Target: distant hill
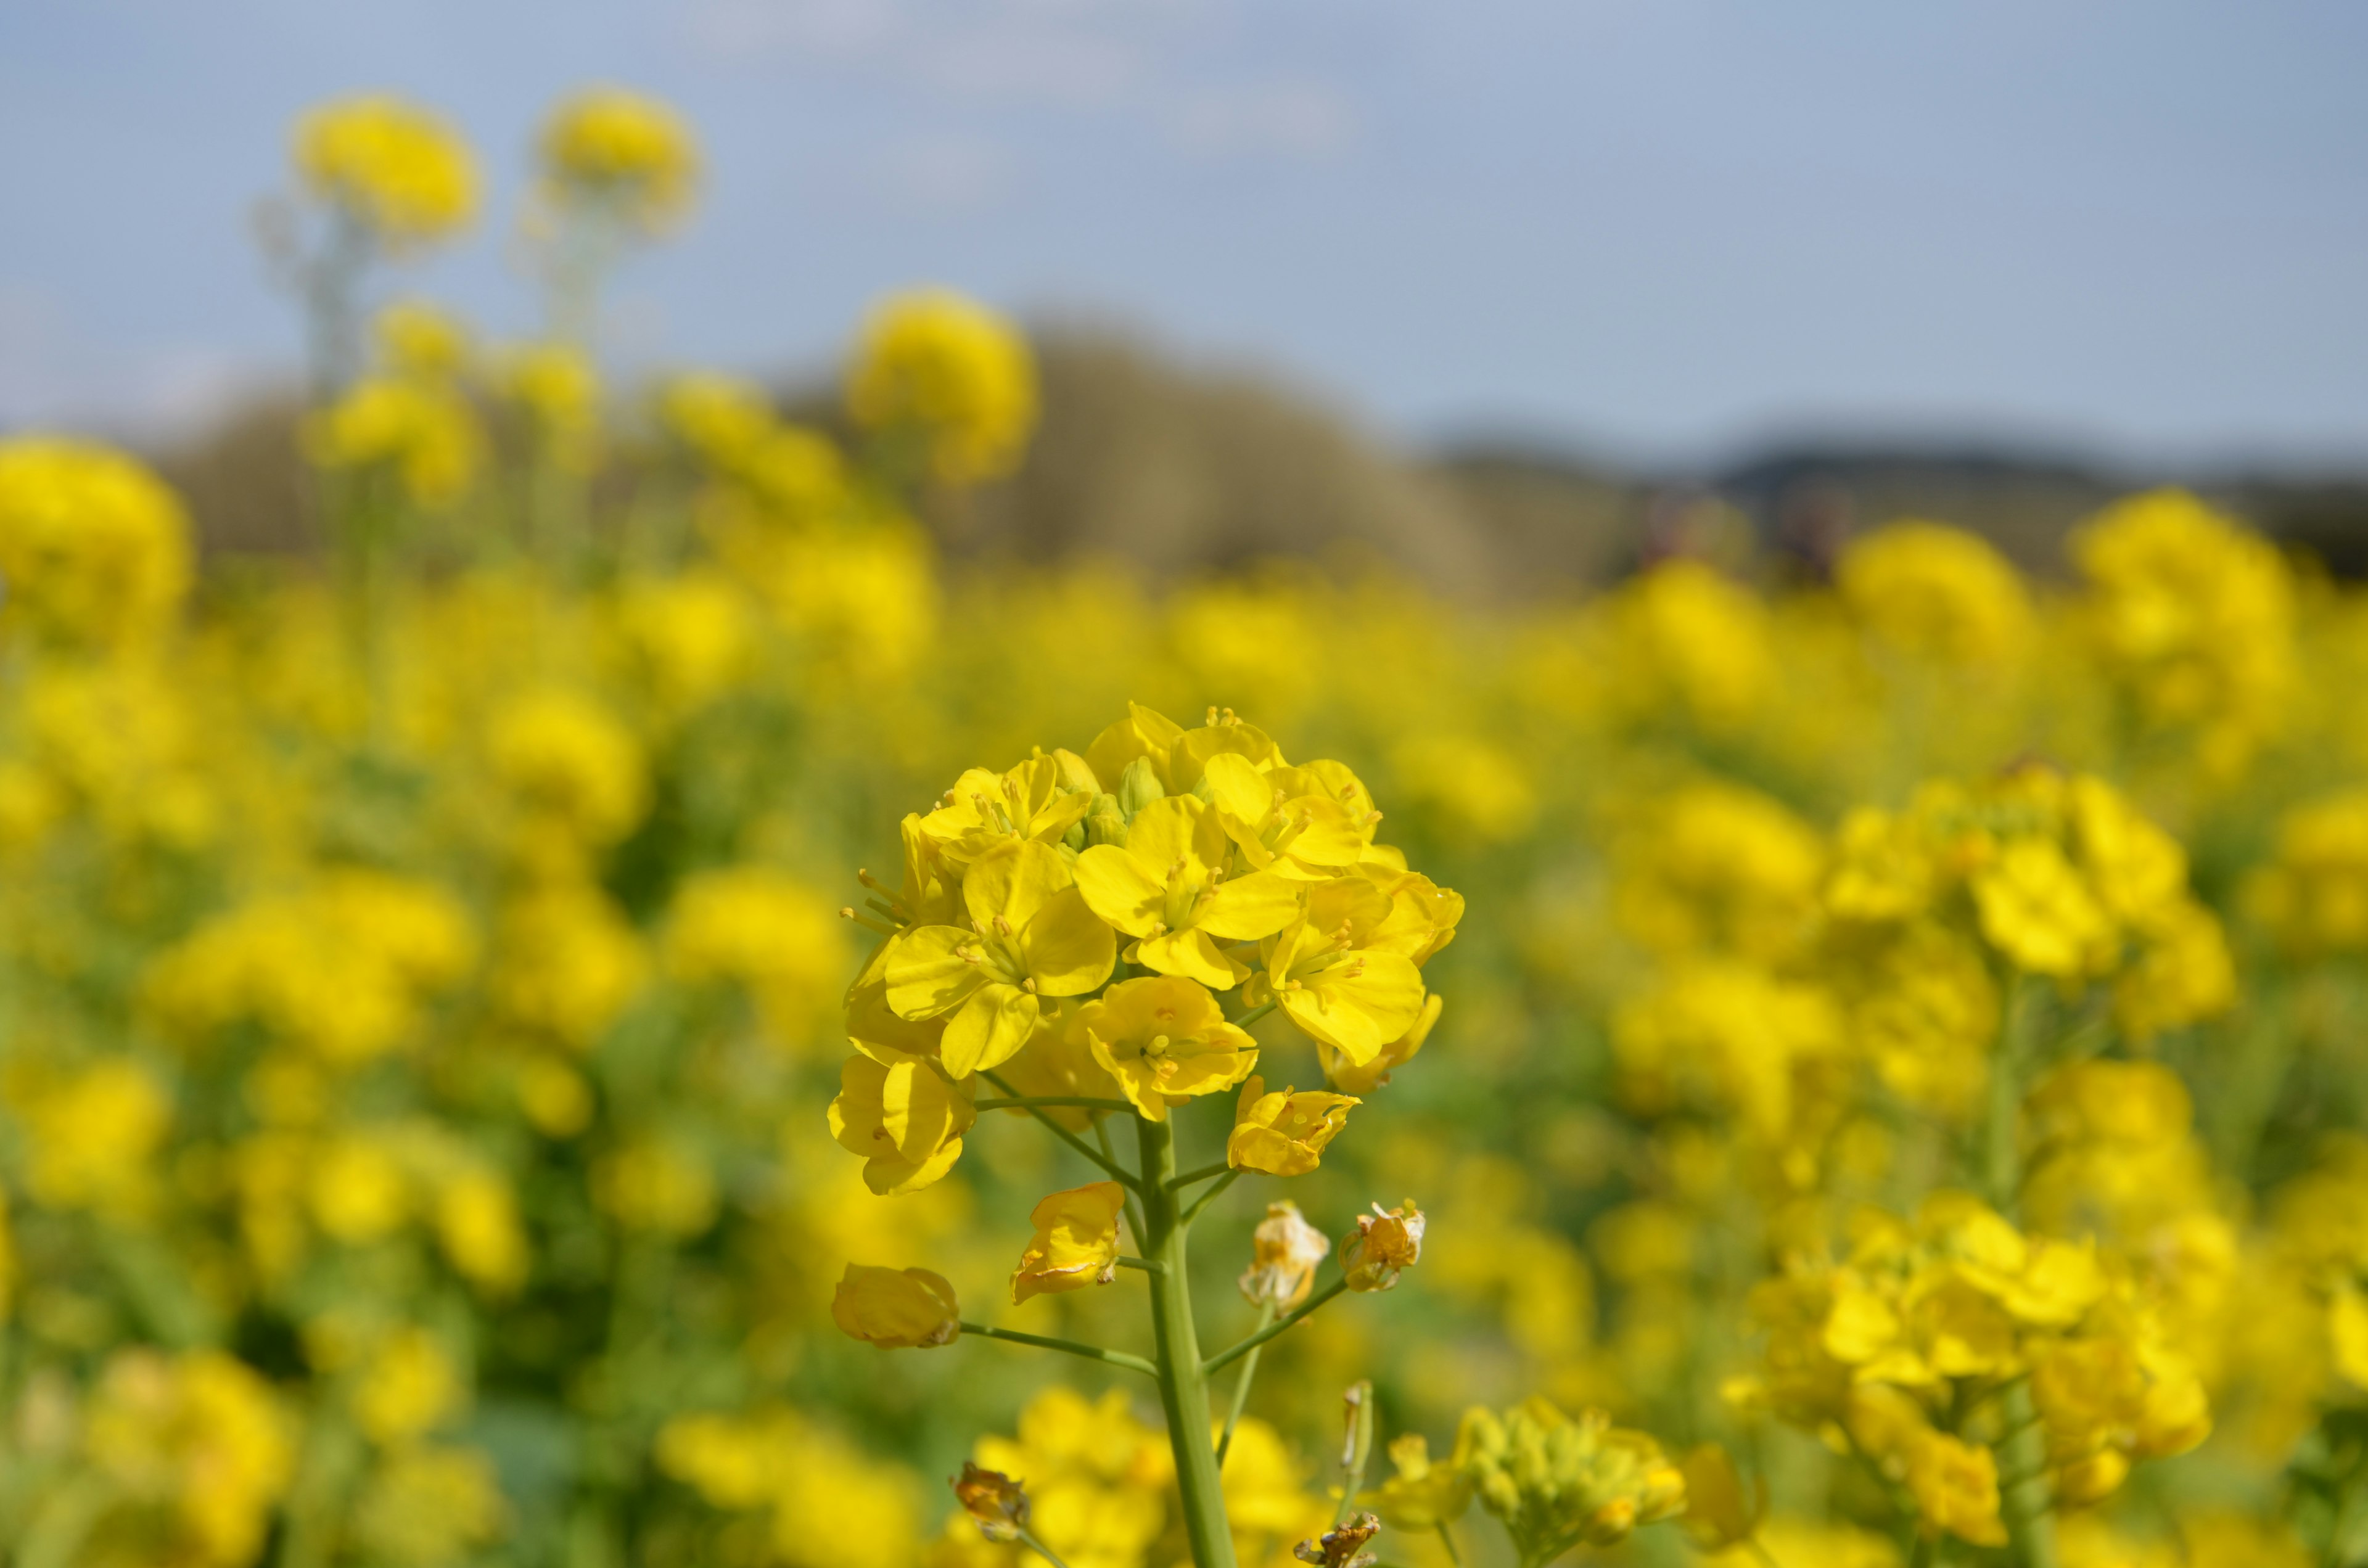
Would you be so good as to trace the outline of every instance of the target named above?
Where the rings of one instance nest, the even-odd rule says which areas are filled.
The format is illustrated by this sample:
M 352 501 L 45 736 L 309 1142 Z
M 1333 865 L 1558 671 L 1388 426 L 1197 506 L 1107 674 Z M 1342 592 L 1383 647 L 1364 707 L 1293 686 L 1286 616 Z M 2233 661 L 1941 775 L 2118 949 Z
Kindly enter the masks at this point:
M 2173 477 L 2120 472 L 2057 451 L 1823 442 L 1770 448 L 1699 473 L 1628 472 L 1600 459 L 1531 445 L 1469 440 L 1425 454 L 1395 449 L 1324 399 L 1258 370 L 1192 365 L 1126 334 L 1067 326 L 1038 335 L 1044 408 L 1039 436 L 1019 474 L 928 518 L 955 561 L 1040 562 L 1090 555 L 1129 562 L 1156 579 L 1188 577 L 1277 556 L 1394 562 L 1443 591 L 1474 597 L 1532 597 L 1604 584 L 1671 548 L 1753 553 L 1774 572 L 1816 576 L 1849 536 L 1900 517 L 1936 518 L 1982 532 L 2032 572 L 2060 573 L 2065 533 L 2115 495 Z M 188 498 L 209 550 L 240 552 L 312 548 L 292 401 L 279 397 L 237 409 L 206 437 L 154 455 Z M 2315 551 L 2341 575 L 2368 577 L 2368 474 L 2312 480 L 2234 472 L 2185 479 L 2277 538 Z M 828 399 L 791 391 L 783 406 L 827 418 Z

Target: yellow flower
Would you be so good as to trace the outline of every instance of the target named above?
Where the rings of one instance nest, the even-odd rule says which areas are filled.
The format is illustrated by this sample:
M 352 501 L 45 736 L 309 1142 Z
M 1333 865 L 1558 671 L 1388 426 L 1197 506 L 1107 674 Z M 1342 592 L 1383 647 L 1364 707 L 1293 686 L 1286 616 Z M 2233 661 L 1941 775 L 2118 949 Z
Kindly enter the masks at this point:
M 539 144 L 546 181 L 566 198 L 596 202 L 645 231 L 659 231 L 677 220 L 691 203 L 700 172 L 700 153 L 690 129 L 672 108 L 649 97 L 605 85 L 583 90 L 560 102 L 545 121 Z
M 897 1016 L 911 1020 L 949 1017 L 939 1051 L 946 1071 L 958 1078 L 999 1064 L 1021 1049 L 1038 1024 L 1042 999 L 1090 993 L 1108 978 L 1115 963 L 1115 937 L 1087 905 L 1058 853 L 1035 841 L 1008 842 L 983 856 L 963 877 L 962 893 L 970 926 L 924 926 L 907 930 L 886 953 L 886 1000 Z
M 471 1449 L 435 1445 L 407 1445 L 385 1457 L 369 1476 L 352 1514 L 353 1529 L 375 1562 L 418 1565 L 465 1561 L 474 1551 L 501 1538 L 509 1518 L 496 1468 L 487 1454 Z
M 766 867 L 723 868 L 684 878 L 668 917 L 665 946 L 668 968 L 677 979 L 692 982 L 729 978 L 751 991 L 772 1038 L 787 1047 L 802 1046 L 835 994 L 847 958 L 841 922 L 820 894 L 792 878 Z
M 1406 1434 L 1392 1441 L 1387 1449 L 1395 1472 L 1380 1488 L 1360 1497 L 1392 1528 L 1411 1532 L 1434 1530 L 1461 1517 L 1469 1506 L 1473 1492 L 1471 1478 L 1465 1473 L 1463 1454 L 1446 1462 L 1432 1461 L 1426 1438 L 1421 1434 Z
M 1150 801 L 1128 824 L 1124 845 L 1094 845 L 1079 854 L 1076 869 L 1077 886 L 1096 915 L 1138 940 L 1126 958 L 1165 975 L 1185 976 L 1218 989 L 1230 988 L 1249 971 L 1218 945 L 1269 937 L 1290 922 L 1300 911 L 1300 888 L 1269 870 L 1225 880 L 1222 878 L 1229 845 L 1213 809 L 1195 798 L 1170 796 Z
M 1011 323 L 985 307 L 949 290 L 930 289 L 894 295 L 873 308 L 847 375 L 846 403 L 857 423 L 869 430 L 904 433 L 917 440 L 934 475 L 947 484 L 968 484 L 1000 477 L 1015 468 L 1038 418 L 1035 364 L 1025 339 Z
M 1215 819 L 1249 865 L 1264 873 L 1294 881 L 1321 881 L 1346 872 L 1366 858 L 1379 816 L 1360 781 L 1338 764 L 1317 763 L 1300 768 L 1261 765 L 1247 750 L 1211 751 L 1199 769 L 1209 789 Z M 1214 733 L 1224 741 L 1245 745 L 1238 733 L 1247 730 L 1262 741 L 1263 733 L 1237 724 L 1186 733 L 1191 738 Z M 1217 743 L 1195 749 L 1181 736 L 1174 752 L 1188 758 Z
M 1714 1552 L 1755 1538 L 1768 1512 L 1768 1490 L 1764 1475 L 1748 1491 L 1729 1452 L 1718 1443 L 1705 1443 L 1690 1451 L 1682 1466 L 1688 1504 L 1683 1519 L 1687 1532 L 1700 1549 Z
M 1907 1483 L 1929 1535 L 1952 1534 L 1976 1545 L 2003 1546 L 2009 1539 L 2000 1514 L 2000 1497 L 1995 1460 L 1988 1449 L 1970 1445 L 1945 1434 L 1928 1428 L 1911 1442 L 1907 1452 Z
M 2158 490 L 2117 502 L 2072 535 L 2071 551 L 2089 587 L 2085 626 L 2108 671 L 2151 724 L 2196 730 L 2206 767 L 2224 769 L 2244 757 L 2278 722 L 2294 674 L 2294 594 L 2291 573 L 2274 547 L 2181 490 Z
M 313 461 L 327 469 L 381 472 L 393 474 L 412 504 L 437 511 L 455 505 L 472 485 L 484 455 L 484 439 L 473 410 L 458 390 L 408 377 L 370 376 L 358 380 L 332 403 L 313 416 L 305 430 L 306 449 Z
M 1253 1231 L 1253 1262 L 1237 1282 L 1242 1295 L 1254 1305 L 1269 1305 L 1279 1312 L 1296 1306 L 1310 1295 L 1315 1271 L 1332 1252 L 1330 1239 L 1304 1220 L 1296 1205 L 1286 1200 L 1269 1204 L 1265 1218 Z
M 474 215 L 480 188 L 475 161 L 465 142 L 442 117 L 391 95 L 366 95 L 337 100 L 308 111 L 296 126 L 293 153 L 298 172 L 310 190 L 397 249 L 440 238 L 465 226 Z
M 2076 978 L 2110 965 L 2115 936 L 2111 919 L 2058 846 L 2047 838 L 2019 838 L 2007 844 L 1994 866 L 1975 879 L 1973 888 L 1984 937 L 2017 967 L 2028 972 L 2063 979 Z
M 580 691 L 553 687 L 531 689 L 509 699 L 495 711 L 488 725 L 485 751 L 495 776 L 529 822 L 575 841 L 599 846 L 620 840 L 640 822 L 649 803 L 646 767 L 640 744 L 630 731 L 598 700 Z
M 2003 664 L 2026 653 L 2034 627 L 2029 594 L 2012 564 L 1981 536 L 1942 524 L 1910 520 L 1892 523 L 1850 543 L 1834 570 L 1836 585 L 1854 616 L 1883 642 L 1905 653 L 1947 664 L 1975 665 Z
M 7 585 L 0 625 L 22 625 L 47 640 L 69 645 L 117 646 L 163 629 L 186 596 L 192 572 L 189 522 L 178 500 L 148 469 L 131 458 L 94 443 L 45 436 L 0 438 L 0 580 Z
M 672 378 L 658 393 L 658 415 L 666 430 L 708 465 L 725 472 L 737 472 L 777 426 L 769 398 L 759 385 L 740 378 L 710 372 L 695 372 Z
M 1117 1182 L 1106 1181 L 1053 1193 L 1038 1203 L 1030 1215 L 1035 1233 L 1011 1278 L 1015 1304 L 1040 1294 L 1064 1292 L 1093 1284 L 1108 1284 L 1115 1278 L 1119 1251 L 1118 1221 L 1124 1205 L 1124 1190 Z
M 377 1346 L 363 1369 L 353 1395 L 355 1418 L 364 1433 L 376 1442 L 388 1446 L 421 1436 L 457 1415 L 467 1403 L 467 1390 L 459 1372 L 434 1337 L 421 1328 L 407 1326 L 396 1331 Z
M 843 1333 L 882 1348 L 937 1346 L 951 1342 L 959 1334 L 959 1308 L 951 1284 L 936 1273 L 916 1267 L 900 1270 L 849 1263 L 833 1296 L 832 1317 Z
M 594 1194 L 600 1206 L 625 1229 L 688 1238 L 706 1231 L 714 1221 L 718 1201 L 714 1178 L 703 1159 L 689 1148 L 669 1139 L 652 1137 L 632 1142 L 598 1161 L 592 1172 Z
M 116 1212 L 137 1210 L 146 1199 L 152 1176 L 148 1160 L 171 1130 L 173 1102 L 149 1074 L 128 1058 L 102 1059 L 54 1083 L 31 1086 L 16 1106 L 30 1142 L 27 1186 L 31 1197 L 45 1207 Z
M 472 347 L 467 324 L 450 312 L 425 301 L 404 300 L 387 305 L 373 318 L 372 332 L 380 359 L 398 377 L 432 381 L 449 381 L 458 378 L 468 365 Z
M 951 867 L 962 872 L 994 850 L 1018 839 L 1048 846 L 1060 842 L 1092 806 L 1096 780 L 1082 760 L 1063 750 L 1048 755 L 1039 754 L 999 775 L 983 767 L 966 770 L 934 810 L 917 819 L 914 830 Z
M 940 1179 L 962 1154 L 962 1138 L 975 1120 L 973 1078 L 950 1084 L 926 1058 L 871 1046 L 866 1053 L 849 1057 L 842 1067 L 840 1093 L 832 1102 L 827 1115 L 831 1132 L 843 1148 L 865 1158 L 864 1181 L 874 1193 L 888 1197 L 916 1190 Z
M 1298 1028 L 1358 1066 L 1372 1062 L 1389 1043 L 1404 1037 L 1421 1017 L 1426 989 L 1416 960 L 1386 947 L 1413 899 L 1400 900 L 1360 874 L 1310 887 L 1304 914 L 1260 945 L 1267 971 L 1255 1001 L 1271 995 Z
M 530 1264 L 530 1252 L 513 1191 L 503 1176 L 489 1171 L 472 1171 L 458 1176 L 442 1186 L 436 1201 L 436 1224 L 441 1247 L 456 1270 L 484 1291 L 496 1297 L 513 1294 L 525 1281 Z
M 1388 1084 L 1395 1069 L 1411 1061 L 1421 1050 L 1443 1013 L 1444 997 L 1435 991 L 1427 996 L 1421 1012 L 1404 1035 L 1383 1045 L 1371 1060 L 1359 1065 L 1332 1045 L 1317 1041 L 1317 1055 L 1328 1083 L 1335 1090 L 1362 1096 Z
M 126 1505 L 160 1511 L 148 1532 L 166 1560 L 211 1568 L 240 1568 L 259 1559 L 275 1510 L 294 1477 L 296 1454 L 288 1422 L 267 1382 L 247 1366 L 220 1351 L 203 1350 L 169 1358 L 151 1349 L 126 1349 L 110 1356 L 93 1393 L 81 1433 L 84 1450 Z
M 1169 1108 L 1190 1096 L 1220 1092 L 1241 1083 L 1256 1066 L 1258 1047 L 1248 1032 L 1224 1020 L 1216 998 L 1197 981 L 1167 976 L 1153 976 L 1121 982 L 1082 1006 L 1077 1023 L 1096 1061 L 1144 1117 L 1165 1121 Z
M 1395 1210 L 1383 1210 L 1376 1201 L 1372 1214 L 1358 1216 L 1357 1228 L 1341 1239 L 1338 1252 L 1349 1290 L 1362 1292 L 1386 1290 L 1395 1285 L 1401 1271 L 1418 1263 L 1427 1221 L 1410 1199 Z
M 362 1245 L 387 1237 L 402 1227 L 411 1216 L 413 1191 L 402 1162 L 387 1139 L 378 1134 L 353 1133 L 336 1138 L 321 1152 L 311 1175 L 309 1196 L 313 1218 L 325 1234 L 340 1242 Z
M 495 360 L 495 385 L 526 412 L 537 437 L 555 461 L 567 468 L 589 467 L 598 432 L 601 390 L 598 371 L 585 350 L 564 342 L 541 342 L 507 348 Z
M 1362 1102 L 1354 1096 L 1317 1092 L 1301 1094 L 1291 1088 L 1268 1095 L 1262 1078 L 1254 1074 L 1245 1082 L 1234 1128 L 1227 1143 L 1228 1165 L 1283 1176 L 1302 1175 L 1317 1167 L 1323 1149 L 1345 1128 L 1349 1108 Z

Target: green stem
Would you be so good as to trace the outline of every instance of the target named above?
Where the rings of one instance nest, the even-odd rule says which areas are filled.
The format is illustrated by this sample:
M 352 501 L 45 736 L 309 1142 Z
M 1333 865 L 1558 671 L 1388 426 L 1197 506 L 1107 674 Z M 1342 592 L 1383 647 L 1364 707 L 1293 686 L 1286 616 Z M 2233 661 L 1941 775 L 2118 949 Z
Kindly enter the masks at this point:
M 1235 1555 L 1212 1443 L 1207 1370 L 1201 1364 L 1190 1299 L 1186 1232 L 1169 1183 L 1177 1172 L 1172 1125 L 1138 1118 L 1137 1129 L 1146 1232 L 1143 1250 L 1164 1266 L 1164 1271 L 1152 1277 L 1153 1323 L 1161 1399 L 1167 1423 L 1186 1531 L 1196 1568 L 1235 1568 Z
M 1132 1234 L 1139 1247 L 1145 1231 L 1144 1216 L 1139 1191 L 1129 1188 L 1125 1195 L 1125 1210 Z M 1090 1118 L 1097 1141 L 1106 1160 L 1112 1165 L 1117 1165 L 1117 1158 L 1103 1114 L 1097 1112 Z
M 1067 1568 L 1066 1564 L 1038 1538 L 1025 1528 L 1019 1529 L 1019 1541 L 1039 1554 L 1056 1568 Z
M 1231 1021 L 1235 1027 L 1247 1028 L 1273 1012 L 1279 1005 L 1277 1001 L 1270 1000 L 1248 1010 Z
M 1025 1101 L 1025 1097 L 1014 1095 L 1008 1085 L 991 1072 L 984 1072 L 979 1074 L 1004 1093 L 1007 1097 L 1022 1102 L 1015 1108 L 1024 1108 L 1061 1140 L 1129 1189 L 1139 1191 L 1141 1185 L 1135 1176 L 1055 1120 L 1044 1110 Z
M 1229 1174 L 1233 1168 L 1228 1161 L 1220 1161 L 1172 1177 L 1167 1185 L 1171 1190 L 1177 1190 L 1201 1181 Z
M 1126 1101 L 1086 1096 L 1021 1096 L 1007 1098 L 987 1098 L 975 1101 L 973 1108 L 979 1111 L 1000 1109 L 1030 1109 L 1038 1108 L 1081 1108 L 1109 1111 L 1131 1111 L 1133 1108 Z
M 1336 1528 L 1347 1522 L 1357 1510 L 1357 1502 L 1373 1448 L 1374 1394 L 1372 1384 L 1368 1381 L 1352 1385 L 1347 1393 L 1347 1433 L 1342 1494 L 1333 1521 Z
M 1144 1358 L 1065 1339 L 1033 1335 L 962 1321 L 959 1325 L 962 1334 L 999 1339 L 1041 1348 L 1055 1350 L 1154 1376 L 1158 1376 L 1157 1369 Z
M 1999 1396 L 2004 1436 L 1995 1446 L 1996 1461 L 2001 1475 L 2001 1509 L 2019 1568 L 2057 1568 L 2058 1560 L 2046 1471 L 2045 1436 L 2037 1417 L 2029 1379 L 2019 1379 L 2002 1389 Z M 1999 1040 L 1991 1062 L 1987 1113 L 1984 1133 L 1984 1173 L 1992 1206 L 2011 1221 L 2016 1221 L 2022 1174 L 2019 1141 L 2023 1077 L 2033 1054 L 2033 1024 L 2042 998 L 2037 981 L 2018 974 L 2008 987 Z
M 1258 1366 L 1259 1352 L 1254 1348 L 1244 1360 L 1242 1370 L 1238 1377 L 1222 1434 L 1216 1448 L 1216 1460 L 1221 1471 L 1235 1428 L 1244 1412 Z M 1264 1329 L 1271 1323 L 1274 1313 L 1274 1303 L 1269 1301 L 1261 1303 L 1258 1327 Z
M 1286 1331 L 1324 1305 L 1347 1289 L 1347 1278 L 1343 1277 L 1315 1294 L 1291 1312 L 1210 1358 L 1204 1365 L 1204 1371 L 1212 1373 Z
M 1121 1256 L 1115 1260 L 1118 1267 L 1156 1274 L 1163 1271 L 1163 1266 L 1157 1261 L 1135 1256 Z
M 1453 1568 L 1462 1568 L 1463 1561 L 1462 1553 L 1456 1545 L 1447 1519 L 1442 1518 L 1437 1521 L 1435 1528 Z
M 1235 1170 L 1228 1170 L 1183 1211 L 1180 1222 L 1189 1227 L 1202 1210 L 1214 1199 L 1229 1188 L 1241 1173 Z

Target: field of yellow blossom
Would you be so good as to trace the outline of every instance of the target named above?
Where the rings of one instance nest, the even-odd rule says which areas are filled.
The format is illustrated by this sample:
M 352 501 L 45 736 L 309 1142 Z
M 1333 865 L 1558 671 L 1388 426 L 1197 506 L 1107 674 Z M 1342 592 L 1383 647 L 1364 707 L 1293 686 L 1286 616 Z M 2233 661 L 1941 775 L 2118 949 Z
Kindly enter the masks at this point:
M 0 1557 L 23 1568 L 1535 1568 L 1564 1560 L 1774 1568 L 2280 1568 L 2368 1562 L 2368 601 L 2184 493 L 2134 494 L 2092 519 L 2044 584 L 1941 522 L 1902 520 L 1851 541 L 1829 584 L 1773 591 L 1673 558 L 1588 601 L 1482 613 L 1395 578 L 1272 566 L 1161 594 L 1098 569 L 949 573 L 914 516 L 1012 467 L 1036 415 L 1026 340 L 991 311 L 943 291 L 893 296 L 854 334 L 837 435 L 785 422 L 757 388 L 713 374 L 616 385 L 593 353 L 604 279 L 696 200 L 696 140 L 666 107 L 603 88 L 552 115 L 525 229 L 551 307 L 545 338 L 490 346 L 430 303 L 381 301 L 387 269 L 473 219 L 482 178 L 450 126 L 394 97 L 345 99 L 305 119 L 268 234 L 313 331 L 317 557 L 201 565 L 179 501 L 131 457 L 61 433 L 0 440 Z

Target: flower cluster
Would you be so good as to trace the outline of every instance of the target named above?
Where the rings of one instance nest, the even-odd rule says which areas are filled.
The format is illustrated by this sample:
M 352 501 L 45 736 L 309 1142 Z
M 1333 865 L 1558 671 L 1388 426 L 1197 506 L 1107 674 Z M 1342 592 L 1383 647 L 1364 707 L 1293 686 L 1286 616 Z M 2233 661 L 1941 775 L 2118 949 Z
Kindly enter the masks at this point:
M 1927 1199 L 1912 1223 L 1873 1210 L 1861 1212 L 1840 1256 L 1799 1255 L 1752 1292 L 1751 1312 L 1769 1335 L 1763 1372 L 1733 1392 L 1796 1425 L 1836 1433 L 1912 1495 L 1925 1530 L 1992 1546 L 2007 1542 L 1993 1445 L 2003 1445 L 2010 1420 L 2001 1392 L 2026 1379 L 2044 1437 L 2050 1491 L 2064 1504 L 2094 1502 L 2118 1488 L 2134 1461 L 2188 1451 L 2210 1432 L 2209 1404 L 2195 1369 L 2163 1331 L 2143 1270 L 2132 1260 L 2095 1245 L 2025 1235 L 1971 1196 L 1942 1191 Z

